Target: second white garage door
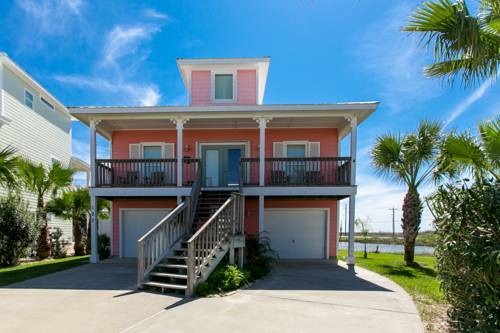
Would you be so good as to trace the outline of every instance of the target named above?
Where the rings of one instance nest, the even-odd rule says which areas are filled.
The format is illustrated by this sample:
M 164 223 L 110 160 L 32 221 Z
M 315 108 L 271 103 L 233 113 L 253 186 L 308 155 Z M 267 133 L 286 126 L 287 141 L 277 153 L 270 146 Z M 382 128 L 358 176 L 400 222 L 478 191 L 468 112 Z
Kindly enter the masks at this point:
M 274 250 L 278 251 L 280 258 L 287 259 L 322 259 L 326 258 L 327 210 L 323 209 L 265 209 L 265 230 L 268 232 L 271 239 L 271 245 Z
M 121 236 L 121 256 L 126 258 L 137 257 L 137 241 L 148 231 L 165 217 L 171 209 L 133 209 L 131 210 L 125 209 L 121 211 Z

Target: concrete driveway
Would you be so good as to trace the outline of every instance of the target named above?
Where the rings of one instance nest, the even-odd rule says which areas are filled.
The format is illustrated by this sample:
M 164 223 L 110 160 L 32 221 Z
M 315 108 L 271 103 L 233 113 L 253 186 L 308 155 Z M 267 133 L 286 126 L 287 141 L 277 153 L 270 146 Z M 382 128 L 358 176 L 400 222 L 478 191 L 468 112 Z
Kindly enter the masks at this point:
M 282 262 L 271 275 L 253 284 L 250 288 L 238 291 L 224 297 L 184 299 L 178 297 L 135 291 L 136 267 L 133 262 L 112 261 L 94 265 L 86 265 L 16 284 L 0 289 L 0 332 L 60 332 L 64 331 L 85 332 L 238 332 L 424 332 L 418 313 L 411 299 L 399 286 L 385 278 L 357 267 L 354 273 L 341 264 L 335 265 L 326 261 L 296 261 Z

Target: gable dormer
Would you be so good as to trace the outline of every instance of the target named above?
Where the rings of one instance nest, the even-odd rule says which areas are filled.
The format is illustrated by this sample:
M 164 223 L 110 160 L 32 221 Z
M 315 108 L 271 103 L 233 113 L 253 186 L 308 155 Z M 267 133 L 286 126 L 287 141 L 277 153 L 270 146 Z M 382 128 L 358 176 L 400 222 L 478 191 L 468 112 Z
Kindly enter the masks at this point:
M 254 105 L 263 103 L 264 94 L 270 60 L 269 56 L 261 58 L 228 58 L 206 59 L 177 59 L 177 63 L 189 96 L 189 105 L 194 106 L 225 105 Z

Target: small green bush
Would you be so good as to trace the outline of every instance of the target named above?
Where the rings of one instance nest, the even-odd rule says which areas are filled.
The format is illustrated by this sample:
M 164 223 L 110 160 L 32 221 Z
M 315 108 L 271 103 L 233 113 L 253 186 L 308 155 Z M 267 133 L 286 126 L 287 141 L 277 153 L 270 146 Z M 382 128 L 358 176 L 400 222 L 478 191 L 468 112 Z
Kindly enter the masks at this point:
M 279 257 L 276 251 L 272 250 L 270 238 L 266 232 L 263 232 L 258 235 L 247 235 L 245 242 L 246 255 L 245 270 L 247 270 L 251 276 L 251 279 L 258 279 L 268 274 L 275 264 L 279 261 Z
M 200 296 L 208 296 L 208 295 L 226 292 L 237 289 L 242 286 L 248 284 L 248 276 L 244 271 L 239 270 L 237 266 L 229 265 L 222 261 L 219 265 L 205 282 L 204 282 L 198 287 L 197 292 Z
M 31 245 L 38 238 L 39 230 L 35 222 L 34 214 L 29 211 L 27 203 L 22 200 L 19 196 L 13 194 L 5 198 L 0 198 L 0 266 L 13 266 L 17 264 L 19 259 L 27 255 Z
M 105 234 L 100 234 L 98 237 L 98 250 L 99 258 L 102 260 L 109 258 L 111 253 L 110 248 L 110 238 Z
M 438 271 L 445 297 L 450 304 L 449 317 L 450 326 L 454 332 L 496 332 L 500 330 L 500 182 L 495 184 L 486 183 L 460 187 L 449 185 L 440 187 L 437 192 L 432 198 L 432 207 L 436 218 L 435 223 L 437 231 L 437 243 L 435 251 Z
M 57 258 L 65 258 L 67 255 L 67 244 L 68 246 L 69 242 L 61 238 L 63 234 L 62 231 L 59 227 L 56 227 L 54 231 L 53 231 L 49 234 L 51 241 L 51 251 L 52 257 Z

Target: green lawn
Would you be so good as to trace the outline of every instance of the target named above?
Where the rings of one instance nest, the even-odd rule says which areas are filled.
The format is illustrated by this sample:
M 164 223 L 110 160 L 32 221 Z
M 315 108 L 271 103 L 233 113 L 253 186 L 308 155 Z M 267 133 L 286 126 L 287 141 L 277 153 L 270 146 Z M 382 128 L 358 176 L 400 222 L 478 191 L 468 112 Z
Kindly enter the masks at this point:
M 362 252 L 355 252 L 356 265 L 370 270 L 385 276 L 398 284 L 406 290 L 413 298 L 418 308 L 425 327 L 427 332 L 446 332 L 446 312 L 447 306 L 440 289 L 440 285 L 435 267 L 436 259 L 432 256 L 415 256 L 415 261 L 419 264 L 414 267 L 410 267 L 406 265 L 403 259 L 403 254 L 372 253 L 368 253 L 368 258 L 364 260 Z M 344 260 L 347 255 L 347 250 L 339 250 L 339 259 Z
M 44 260 L 37 262 L 23 264 L 12 267 L 0 268 L 0 286 L 3 286 L 41 276 L 70 268 L 79 266 L 88 263 L 89 259 L 89 256 L 78 256 L 74 257 L 70 257 L 59 259 Z

